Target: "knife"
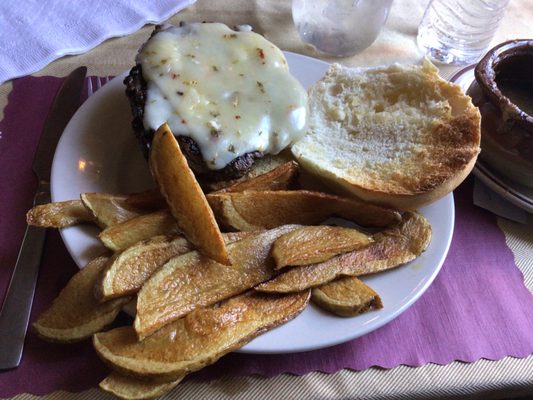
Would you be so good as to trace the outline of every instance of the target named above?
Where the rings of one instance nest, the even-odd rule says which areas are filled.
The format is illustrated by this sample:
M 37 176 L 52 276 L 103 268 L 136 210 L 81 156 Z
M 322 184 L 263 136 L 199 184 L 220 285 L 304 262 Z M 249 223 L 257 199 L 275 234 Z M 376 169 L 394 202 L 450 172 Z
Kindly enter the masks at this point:
M 15 368 L 19 365 L 22 355 L 34 295 L 35 287 L 47 229 L 29 226 L 26 230 L 0 314 L 0 370 Z M 68 76 L 58 90 L 46 120 L 33 162 L 32 169 L 38 180 L 38 187 L 33 201 L 34 206 L 51 202 L 50 189 L 50 179 L 52 163 L 56 146 L 67 124 L 79 106 L 81 93 L 87 71 L 87 67 L 79 67 Z

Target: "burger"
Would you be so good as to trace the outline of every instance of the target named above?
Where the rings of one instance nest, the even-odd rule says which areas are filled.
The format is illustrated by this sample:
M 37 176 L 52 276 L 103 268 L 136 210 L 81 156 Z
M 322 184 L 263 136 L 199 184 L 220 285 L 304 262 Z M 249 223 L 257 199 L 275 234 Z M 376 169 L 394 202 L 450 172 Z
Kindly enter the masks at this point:
M 222 23 L 183 23 L 178 26 L 158 26 L 137 54 L 136 63 L 124 81 L 133 116 L 132 127 L 144 153 L 147 157 L 154 133 L 160 125 L 166 122 L 176 137 L 190 167 L 200 182 L 210 182 L 234 180 L 248 173 L 261 158 L 278 154 L 302 137 L 306 131 L 308 115 L 307 93 L 298 81 L 290 74 L 286 58 L 280 49 L 260 35 L 248 29 L 231 29 Z

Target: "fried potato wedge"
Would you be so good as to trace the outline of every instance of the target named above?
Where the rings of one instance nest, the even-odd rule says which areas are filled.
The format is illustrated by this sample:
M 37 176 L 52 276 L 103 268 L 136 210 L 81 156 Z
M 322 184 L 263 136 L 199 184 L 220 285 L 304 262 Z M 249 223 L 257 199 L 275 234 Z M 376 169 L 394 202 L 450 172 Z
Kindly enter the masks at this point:
M 109 257 L 98 257 L 74 275 L 49 308 L 41 314 L 33 326 L 36 332 L 44 339 L 56 342 L 73 342 L 85 339 L 98 332 L 113 321 L 124 304 L 128 302 L 130 298 L 122 298 L 103 303 L 98 302 L 93 295 L 93 288 Z
M 180 235 L 175 237 L 163 236 L 156 236 L 148 240 L 139 242 L 123 251 L 115 254 L 110 260 L 101 277 L 101 281 L 95 286 L 95 294 L 97 298 L 103 301 L 122 296 L 136 293 L 155 270 L 164 264 L 171 258 L 178 255 L 184 254 L 194 249 L 191 243 Z
M 290 161 L 279 166 L 270 171 L 247 180 L 241 181 L 220 190 L 221 193 L 250 191 L 287 190 L 294 187 L 299 173 L 299 165 L 294 161 Z
M 110 375 L 100 382 L 99 387 L 103 390 L 123 400 L 148 400 L 157 398 L 166 394 L 169 392 L 180 383 L 185 375 L 182 376 L 170 382 L 158 383 L 125 376 L 113 371 Z
M 228 265 L 230 261 L 227 249 L 214 215 L 197 180 L 188 165 L 187 161 L 180 148 L 178 143 L 167 124 L 163 124 L 155 133 L 151 147 L 149 163 L 152 174 L 158 184 L 161 193 L 166 200 L 172 213 L 185 237 L 198 248 L 201 253 L 223 264 Z
M 92 214 L 98 225 L 103 229 L 135 217 L 139 215 L 139 213 L 133 210 L 129 210 L 123 207 L 122 203 L 126 197 L 126 196 L 113 195 L 105 193 L 82 193 L 80 197 L 83 204 Z
M 26 215 L 27 224 L 33 226 L 49 228 L 62 228 L 88 222 L 92 223 L 96 222 L 91 213 L 83 204 L 80 200 L 70 200 L 68 201 L 49 203 L 42 205 L 38 205 L 30 209 Z
M 321 226 L 307 226 L 290 232 L 282 236 L 274 242 L 272 249 L 272 255 L 276 264 L 276 270 L 288 266 L 294 266 L 310 264 L 326 261 L 335 256 L 340 254 L 362 248 L 374 241 L 371 237 L 355 229 L 336 226 L 331 226 L 323 225 Z
M 370 310 L 383 308 L 383 304 L 379 295 L 367 285 L 356 277 L 350 276 L 345 276 L 320 286 L 312 289 L 311 301 L 315 304 L 325 310 L 340 316 L 349 317 L 358 315 Z
M 118 224 L 109 227 L 105 229 L 99 234 L 99 238 L 106 247 L 114 252 L 126 249 L 139 242 L 160 235 L 174 235 L 181 232 L 174 218 L 168 209 L 165 209 L 148 214 L 141 215 Z
M 139 377 L 145 379 L 152 379 L 163 382 L 177 379 L 185 374 L 198 370 L 217 361 L 222 356 L 243 346 L 257 336 L 296 317 L 307 305 L 310 297 L 309 291 L 287 295 L 268 295 L 249 291 L 241 295 L 230 299 L 215 307 L 199 308 L 186 316 L 166 326 L 143 341 L 138 341 L 134 329 L 130 327 L 119 328 L 103 333 L 96 334 L 93 339 L 94 346 L 99 356 L 114 370 L 124 375 Z
M 238 183 L 253 179 L 258 176 L 267 173 L 280 166 L 286 163 L 295 160 L 289 148 L 276 155 L 267 154 L 260 158 L 255 160 L 253 167 L 248 170 L 244 175 L 238 178 L 224 181 L 205 181 L 199 182 L 206 193 L 220 190 Z
M 102 274 L 101 281 L 96 285 L 95 290 L 96 297 L 103 301 L 137 293 L 143 285 L 154 272 L 172 258 L 194 250 L 194 246 L 181 235 L 172 237 L 166 236 L 156 236 L 145 241 L 140 242 L 113 256 Z M 236 232 L 223 234 L 224 239 L 228 244 L 248 236 L 251 232 Z
M 331 216 L 338 216 L 354 222 L 360 225 L 381 227 L 390 226 L 398 223 L 402 217 L 397 211 L 363 202 L 356 199 L 346 198 L 324 193 L 301 190 L 293 191 L 255 191 L 220 193 L 209 193 L 207 198 L 217 218 L 221 224 L 231 230 L 244 231 L 262 229 L 269 229 L 286 224 L 299 224 L 306 225 L 317 224 Z
M 166 208 L 166 204 L 159 193 L 155 191 L 150 191 L 129 195 L 114 195 L 106 193 L 82 193 L 80 197 L 85 207 L 90 210 L 94 218 L 100 227 L 105 228 L 124 222 L 140 215 Z
M 357 276 L 373 273 L 393 268 L 411 261 L 420 255 L 429 245 L 431 238 L 431 226 L 424 216 L 413 212 L 405 212 L 399 225 L 373 235 L 374 242 L 365 248 L 337 256 L 325 262 L 297 267 L 290 269 L 271 280 L 257 286 L 256 290 L 267 292 L 274 292 L 283 293 L 300 291 L 327 283 L 342 275 Z
M 195 251 L 173 258 L 151 276 L 138 293 L 137 304 L 137 312 L 134 324 L 135 330 L 141 340 L 145 338 L 168 323 L 182 317 L 196 308 L 210 305 L 243 292 L 272 277 L 273 273 L 273 261 L 270 256 L 271 246 L 278 237 L 299 227 L 295 225 L 288 225 L 268 231 L 254 234 L 247 238 L 228 245 L 229 256 L 232 262 L 231 266 L 226 266 Z

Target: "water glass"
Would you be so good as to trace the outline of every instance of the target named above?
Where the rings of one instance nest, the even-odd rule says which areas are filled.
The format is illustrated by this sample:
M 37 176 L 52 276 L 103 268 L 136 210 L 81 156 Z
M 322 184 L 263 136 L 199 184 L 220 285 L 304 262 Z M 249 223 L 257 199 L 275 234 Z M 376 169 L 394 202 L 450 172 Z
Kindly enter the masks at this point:
M 292 14 L 295 25 L 303 41 L 311 44 L 321 51 L 330 55 L 341 57 L 354 55 L 371 45 L 376 39 L 388 16 L 392 0 L 292 0 Z
M 418 47 L 434 60 L 449 64 L 469 64 L 478 61 L 484 53 L 491 41 L 503 16 L 509 0 L 431 0 L 419 26 L 417 39 Z

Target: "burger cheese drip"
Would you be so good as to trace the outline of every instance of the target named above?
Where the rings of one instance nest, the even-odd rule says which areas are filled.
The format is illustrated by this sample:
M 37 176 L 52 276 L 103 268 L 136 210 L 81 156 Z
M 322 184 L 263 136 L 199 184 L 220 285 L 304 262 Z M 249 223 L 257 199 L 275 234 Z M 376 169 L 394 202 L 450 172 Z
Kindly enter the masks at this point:
M 142 67 L 143 77 L 147 83 L 147 97 L 143 121 L 145 129 L 156 129 L 166 121 L 175 135 L 189 136 L 197 143 L 208 168 L 215 170 L 223 168 L 235 158 L 246 153 L 257 151 L 267 154 L 276 154 L 303 136 L 306 129 L 308 113 L 307 94 L 300 84 L 289 72 L 286 59 L 280 50 L 261 36 L 252 32 L 237 32 L 220 23 L 195 23 L 164 29 L 153 36 L 140 51 L 137 61 Z

